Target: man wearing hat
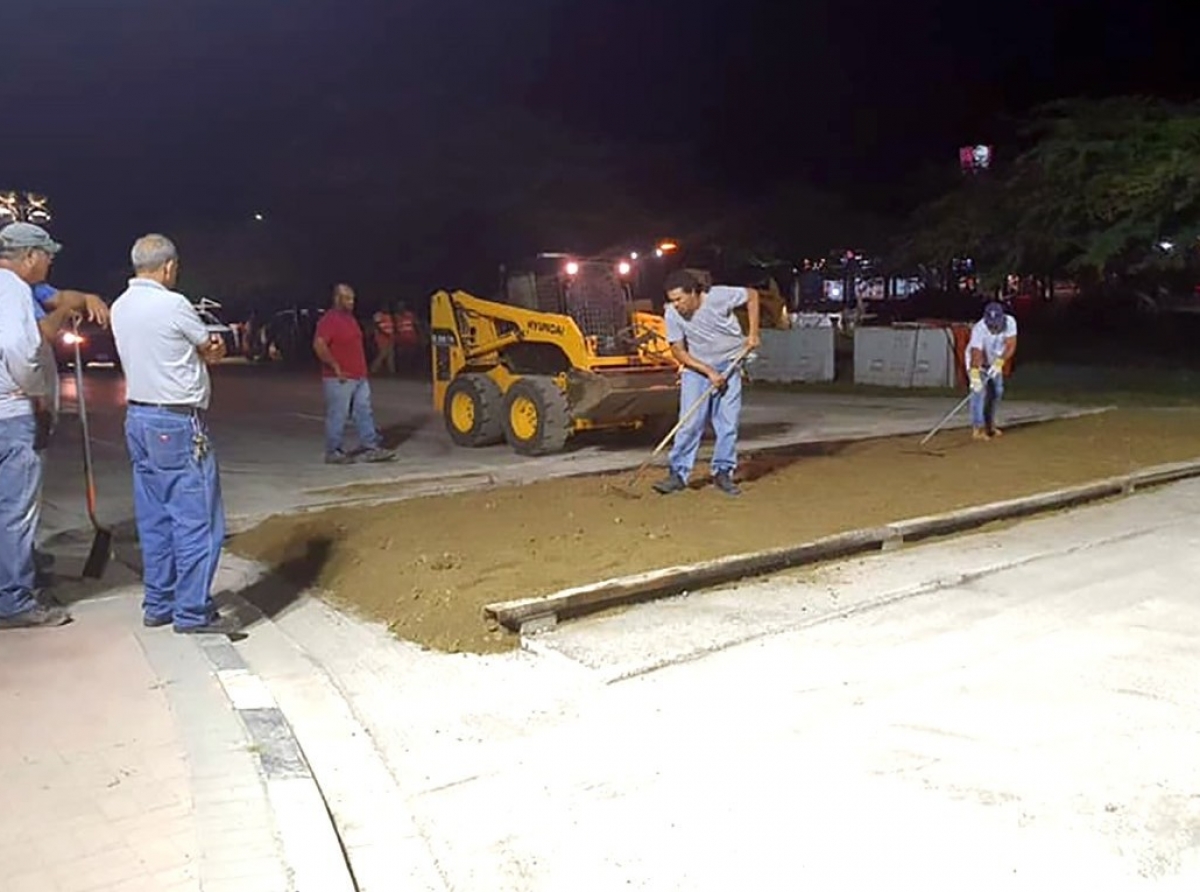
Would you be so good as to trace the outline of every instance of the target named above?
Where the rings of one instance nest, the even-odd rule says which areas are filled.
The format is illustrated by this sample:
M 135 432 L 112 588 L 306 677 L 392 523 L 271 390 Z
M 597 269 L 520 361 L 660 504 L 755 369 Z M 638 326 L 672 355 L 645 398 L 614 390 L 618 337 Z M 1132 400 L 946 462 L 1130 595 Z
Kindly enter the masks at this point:
M 42 469 L 38 416 L 48 411 L 46 401 L 53 396 L 54 365 L 45 348 L 47 330 L 56 331 L 73 312 L 83 312 L 99 298 L 77 292 L 59 291 L 52 307 L 39 326 L 30 285 L 45 282 L 52 260 L 62 247 L 42 228 L 28 223 L 13 223 L 0 230 L 0 629 L 63 625 L 71 616 L 61 607 L 40 604 L 35 595 L 34 537 L 37 526 Z
M 1005 370 L 1014 355 L 1017 344 L 1017 323 L 1015 317 L 1006 313 L 1002 303 L 991 301 L 985 307 L 983 316 L 973 327 L 964 358 L 968 372 L 971 393 L 970 408 L 974 440 L 984 440 L 1001 436 L 1002 432 L 995 424 L 996 411 L 1003 395 Z

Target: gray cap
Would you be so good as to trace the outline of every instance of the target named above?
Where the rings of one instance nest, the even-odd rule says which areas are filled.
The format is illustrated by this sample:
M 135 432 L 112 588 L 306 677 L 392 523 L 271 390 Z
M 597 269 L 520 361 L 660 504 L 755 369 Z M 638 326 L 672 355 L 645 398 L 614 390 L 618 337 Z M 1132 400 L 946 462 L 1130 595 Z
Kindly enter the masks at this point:
M 3 227 L 0 231 L 0 250 L 27 249 L 40 249 L 52 255 L 58 253 L 63 246 L 52 239 L 47 231 L 41 227 L 34 224 L 23 222 L 16 222 Z

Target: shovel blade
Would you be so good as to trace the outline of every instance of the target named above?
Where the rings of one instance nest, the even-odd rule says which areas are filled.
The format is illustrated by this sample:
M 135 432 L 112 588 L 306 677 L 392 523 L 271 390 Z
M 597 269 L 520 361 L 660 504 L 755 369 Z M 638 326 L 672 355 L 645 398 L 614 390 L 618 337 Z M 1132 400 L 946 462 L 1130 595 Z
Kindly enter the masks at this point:
M 101 579 L 112 556 L 112 547 L 113 537 L 111 531 L 103 529 L 96 529 L 92 544 L 82 572 L 83 578 L 92 579 Z

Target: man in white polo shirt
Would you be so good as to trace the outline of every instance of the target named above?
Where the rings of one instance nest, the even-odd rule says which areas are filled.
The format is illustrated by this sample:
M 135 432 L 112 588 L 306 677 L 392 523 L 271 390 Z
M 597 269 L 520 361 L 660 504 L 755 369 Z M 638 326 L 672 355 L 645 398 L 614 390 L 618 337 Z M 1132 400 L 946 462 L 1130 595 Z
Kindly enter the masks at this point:
M 131 253 L 135 276 L 112 307 L 112 328 L 127 382 L 126 440 L 133 467 L 134 506 L 143 560 L 143 621 L 149 628 L 171 624 L 177 633 L 236 633 L 236 621 L 218 616 L 210 594 L 226 529 L 217 467 L 204 418 L 212 390 L 206 364 L 220 360 L 226 352 L 223 339 L 212 338 L 189 299 L 173 290 L 178 276 L 178 256 L 174 244 L 163 235 L 151 234 L 136 241 Z

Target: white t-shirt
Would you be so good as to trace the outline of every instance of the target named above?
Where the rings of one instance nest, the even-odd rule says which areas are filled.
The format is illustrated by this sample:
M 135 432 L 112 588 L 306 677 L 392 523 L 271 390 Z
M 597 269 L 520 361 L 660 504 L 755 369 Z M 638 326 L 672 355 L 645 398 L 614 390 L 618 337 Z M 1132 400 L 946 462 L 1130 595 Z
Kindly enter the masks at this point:
M 209 333 L 194 307 L 186 297 L 151 280 L 135 278 L 112 306 L 111 323 L 117 350 L 124 368 L 128 401 L 189 406 L 206 409 L 209 403 L 211 386 L 208 370 L 197 349 L 209 340 Z
M 1017 323 L 1015 318 L 1011 315 L 1006 314 L 1005 318 L 1006 322 L 1004 331 L 998 334 L 992 333 L 981 318 L 973 327 L 964 356 L 965 366 L 970 369 L 971 363 L 971 352 L 975 349 L 981 350 L 983 354 L 983 368 L 990 366 L 995 359 L 1002 357 L 1008 340 L 1017 336 Z
M 693 357 L 709 366 L 716 366 L 734 359 L 744 346 L 746 338 L 734 313 L 735 308 L 747 304 L 748 294 L 747 288 L 727 286 L 714 286 L 705 293 L 700 306 L 689 320 L 684 318 L 674 306 L 668 305 L 664 314 L 668 343 L 686 342 L 686 349 Z
M 46 396 L 46 371 L 43 367 L 46 354 L 42 352 L 43 339 L 34 314 L 31 288 L 11 270 L 0 268 L 0 419 L 18 418 L 32 414 L 31 396 Z

